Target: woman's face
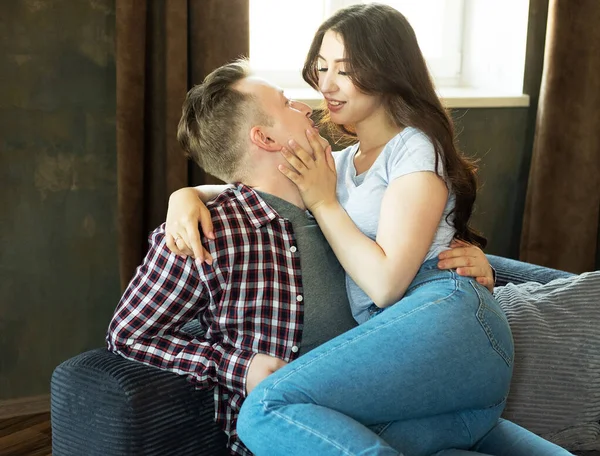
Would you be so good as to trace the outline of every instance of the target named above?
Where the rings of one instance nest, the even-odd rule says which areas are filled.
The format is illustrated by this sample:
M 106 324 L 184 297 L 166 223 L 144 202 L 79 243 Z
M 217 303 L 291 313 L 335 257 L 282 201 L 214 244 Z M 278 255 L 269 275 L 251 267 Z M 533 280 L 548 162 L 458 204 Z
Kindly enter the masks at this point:
M 379 96 L 368 95 L 361 92 L 352 82 L 346 70 L 349 70 L 345 58 L 345 50 L 342 38 L 338 33 L 330 30 L 325 33 L 318 56 L 317 67 L 319 76 L 318 81 L 319 89 L 326 100 L 333 122 L 340 125 L 356 125 L 379 110 L 384 109 Z

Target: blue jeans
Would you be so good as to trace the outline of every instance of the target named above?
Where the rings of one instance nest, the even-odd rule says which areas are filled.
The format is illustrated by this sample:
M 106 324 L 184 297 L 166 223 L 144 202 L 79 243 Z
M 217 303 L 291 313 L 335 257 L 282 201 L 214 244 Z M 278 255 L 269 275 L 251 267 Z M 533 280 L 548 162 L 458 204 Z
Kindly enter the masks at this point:
M 359 326 L 320 346 L 266 378 L 245 400 L 237 420 L 237 432 L 242 441 L 256 456 L 299 455 L 401 455 L 410 456 L 476 454 L 523 456 L 569 455 L 566 451 L 507 421 L 500 420 L 509 388 L 513 362 L 513 340 L 505 315 L 491 294 L 473 280 L 459 276 L 453 271 L 439 271 L 434 260 L 424 264 L 401 301 Z

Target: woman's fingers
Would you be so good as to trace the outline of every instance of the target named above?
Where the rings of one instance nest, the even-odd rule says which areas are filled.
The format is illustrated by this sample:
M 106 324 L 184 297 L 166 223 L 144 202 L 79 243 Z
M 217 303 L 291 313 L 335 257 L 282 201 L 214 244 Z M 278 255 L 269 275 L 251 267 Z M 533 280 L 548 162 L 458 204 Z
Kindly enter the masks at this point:
M 293 152 L 292 156 L 293 155 L 300 161 L 303 166 L 302 168 L 295 168 L 299 171 L 305 168 L 311 168 L 314 163 L 314 157 L 297 143 L 296 141 L 292 139 L 288 143 Z
M 469 244 L 455 243 L 450 244 L 451 249 L 441 252 L 438 259 L 454 259 L 463 257 L 476 259 L 483 255 L 484 256 L 483 252 L 478 248 Z M 471 264 L 467 264 L 468 267 Z
M 187 240 L 185 240 L 183 236 L 175 238 L 175 243 L 180 252 L 181 252 L 186 256 L 193 256 L 193 252 L 191 249 Z
M 173 253 L 185 259 L 189 256 L 195 259 L 200 263 L 205 262 L 211 266 L 213 259 L 209 251 L 204 248 L 201 242 L 200 234 L 197 229 L 193 229 L 181 230 L 185 233 L 172 235 L 166 232 L 165 238 L 168 249 Z
M 322 144 L 319 139 L 319 137 L 314 130 L 310 129 L 306 130 L 306 135 L 313 152 L 315 161 L 319 161 L 325 157 L 325 153 L 324 155 L 325 150 Z
M 439 257 L 440 261 L 439 267 L 443 269 L 452 269 L 462 267 L 471 267 L 475 265 L 475 258 L 464 254 L 455 256 L 442 255 L 447 252 L 442 252 Z
M 479 277 L 475 280 L 479 283 L 485 287 L 492 293 L 493 293 L 494 289 L 494 285 L 493 278 L 485 277 Z
M 493 293 L 494 282 L 492 270 L 486 257 L 481 249 L 471 244 L 458 240 L 453 240 L 450 245 L 451 249 L 440 253 L 438 267 L 441 269 L 455 269 L 459 275 L 477 278 L 477 282 L 484 286 Z
M 457 267 L 456 270 L 457 274 L 462 275 L 460 276 L 475 277 L 473 278 L 480 277 L 485 277 L 486 275 L 485 271 L 480 267 Z
M 302 171 L 306 170 L 306 167 L 302 161 L 297 156 L 293 151 L 285 147 L 281 151 L 282 154 L 291 167 L 298 172 L 302 172 Z
M 460 267 L 456 269 L 457 274 L 463 276 L 476 278 L 476 281 L 487 288 L 491 292 L 493 292 L 494 285 L 493 276 L 489 274 L 487 270 L 481 267 Z
M 197 227 L 189 227 L 187 230 L 187 238 L 193 253 L 193 257 L 200 263 L 205 262 L 210 265 L 213 261 L 212 257 L 208 251 L 204 248 L 201 242 L 200 234 Z
M 167 247 L 173 254 L 178 255 L 185 259 L 187 256 L 181 251 L 178 248 L 174 238 L 171 234 L 167 233 L 166 232 L 165 238 Z
M 331 170 L 332 171 L 336 172 L 335 160 L 334 159 L 332 153 L 332 149 L 330 145 L 328 145 L 325 151 L 326 162 Z
M 277 169 L 295 184 L 300 186 L 300 178 L 299 174 L 295 171 L 283 165 L 279 165 Z
M 212 217 L 209 210 L 205 207 L 201 212 L 199 218 L 200 225 L 202 230 L 206 237 L 213 240 L 215 239 L 214 230 L 212 222 Z

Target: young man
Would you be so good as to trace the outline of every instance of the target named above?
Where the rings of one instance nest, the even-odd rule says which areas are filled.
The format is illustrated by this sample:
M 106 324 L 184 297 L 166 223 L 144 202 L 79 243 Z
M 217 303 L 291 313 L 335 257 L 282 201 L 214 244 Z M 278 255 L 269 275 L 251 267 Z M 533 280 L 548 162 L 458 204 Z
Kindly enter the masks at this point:
M 246 62 L 239 61 L 217 69 L 187 94 L 178 131 L 178 138 L 184 150 L 206 171 L 237 186 L 228 189 L 207 205 L 212 217 L 214 239 L 204 239 L 204 247 L 214 258 L 212 265 L 178 257 L 167 248 L 164 227 L 157 228 L 150 236 L 148 253 L 125 292 L 110 323 L 107 337 L 108 349 L 127 358 L 186 376 L 199 388 L 214 388 L 216 419 L 229 436 L 231 454 L 250 455 L 236 434 L 236 419 L 245 397 L 263 379 L 299 356 L 356 326 L 346 295 L 344 272 L 312 217 L 305 210 L 296 186 L 276 169 L 285 161 L 279 150 L 292 138 L 307 149 L 306 130 L 315 128 L 309 107 L 286 98 L 278 88 L 251 75 Z M 197 318 L 206 332 L 202 338 L 196 338 L 182 331 L 184 324 Z M 491 275 L 488 263 L 480 265 Z

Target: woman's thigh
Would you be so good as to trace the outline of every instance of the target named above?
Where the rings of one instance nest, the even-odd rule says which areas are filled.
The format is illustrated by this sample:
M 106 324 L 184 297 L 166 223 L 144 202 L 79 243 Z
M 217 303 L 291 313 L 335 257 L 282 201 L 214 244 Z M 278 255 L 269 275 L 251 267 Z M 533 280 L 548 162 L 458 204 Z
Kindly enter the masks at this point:
M 451 274 L 443 276 L 434 283 L 424 283 L 410 292 L 398 303 L 376 317 L 312 351 L 265 379 L 248 398 L 251 402 L 259 400 L 270 407 L 292 403 L 312 403 L 338 411 L 366 425 L 438 415 L 467 408 L 484 409 L 502 402 L 508 391 L 512 369 L 512 339 L 504 314 L 498 314 L 492 297 L 467 280 Z

